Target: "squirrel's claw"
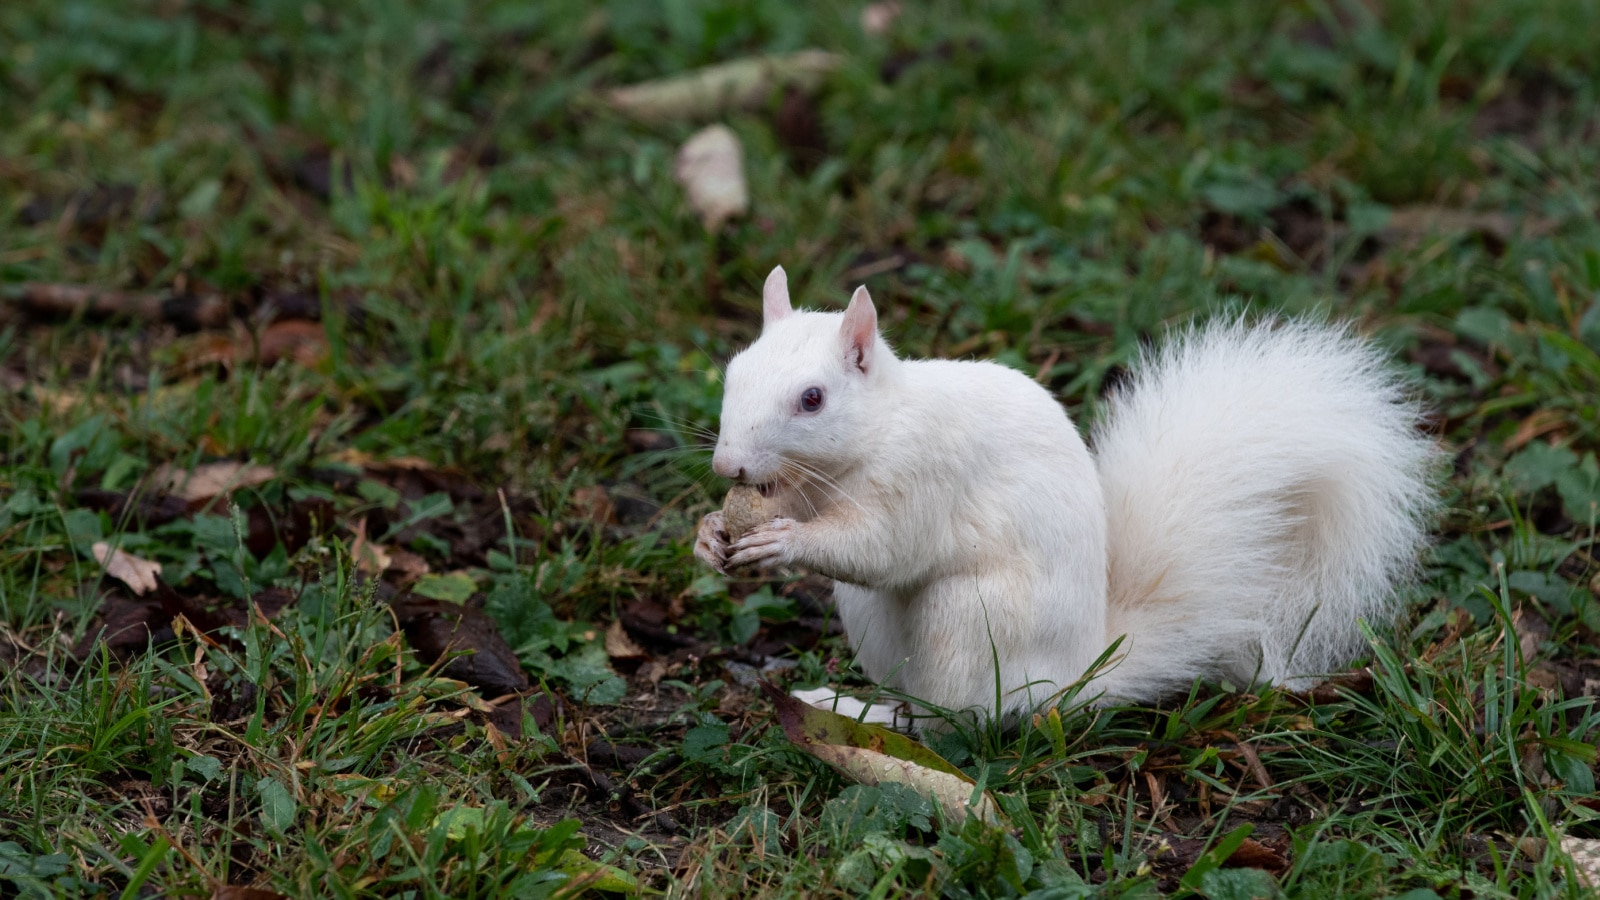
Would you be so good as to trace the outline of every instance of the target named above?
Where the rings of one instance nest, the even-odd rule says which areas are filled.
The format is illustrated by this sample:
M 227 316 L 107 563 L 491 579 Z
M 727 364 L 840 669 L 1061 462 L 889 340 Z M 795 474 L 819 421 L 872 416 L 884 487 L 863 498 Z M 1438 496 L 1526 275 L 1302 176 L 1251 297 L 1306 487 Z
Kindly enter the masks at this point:
M 779 517 L 756 527 L 728 548 L 727 567 L 762 566 L 785 565 L 795 561 L 794 553 L 797 523 L 791 519 Z
M 721 574 L 726 574 L 728 559 L 728 547 L 723 512 L 717 511 L 707 515 L 703 518 L 698 531 L 694 549 L 695 556 Z

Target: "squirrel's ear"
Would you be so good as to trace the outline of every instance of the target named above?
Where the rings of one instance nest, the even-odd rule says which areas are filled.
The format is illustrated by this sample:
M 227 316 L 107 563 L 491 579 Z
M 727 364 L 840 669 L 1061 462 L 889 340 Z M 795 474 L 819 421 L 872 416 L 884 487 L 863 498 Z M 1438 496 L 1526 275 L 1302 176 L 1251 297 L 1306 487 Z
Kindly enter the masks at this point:
M 841 331 L 847 365 L 851 365 L 864 373 L 868 371 L 873 363 L 873 355 L 877 342 L 877 313 L 865 285 L 857 288 L 844 315 Z
M 786 273 L 781 266 L 776 266 L 766 279 L 763 291 L 763 328 L 789 315 L 792 311 L 787 285 Z

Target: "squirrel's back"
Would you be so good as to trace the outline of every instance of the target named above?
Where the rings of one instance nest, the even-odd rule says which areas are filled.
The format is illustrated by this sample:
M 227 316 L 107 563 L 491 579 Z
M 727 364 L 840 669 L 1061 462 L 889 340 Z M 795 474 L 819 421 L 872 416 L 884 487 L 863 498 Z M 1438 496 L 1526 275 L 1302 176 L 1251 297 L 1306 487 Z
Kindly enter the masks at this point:
M 1346 663 L 1363 648 L 1357 618 L 1381 624 L 1397 612 L 1399 588 L 1414 565 L 1435 500 L 1430 481 L 1438 450 L 1419 429 L 1420 413 L 1378 350 L 1343 329 L 1304 323 L 1246 324 L 1228 319 L 1176 335 L 1144 358 L 1093 431 L 1094 451 L 1106 502 L 1109 552 L 1108 636 L 1127 635 L 1122 662 L 1101 681 L 1109 697 L 1147 698 L 1188 687 L 1196 676 L 1297 685 Z

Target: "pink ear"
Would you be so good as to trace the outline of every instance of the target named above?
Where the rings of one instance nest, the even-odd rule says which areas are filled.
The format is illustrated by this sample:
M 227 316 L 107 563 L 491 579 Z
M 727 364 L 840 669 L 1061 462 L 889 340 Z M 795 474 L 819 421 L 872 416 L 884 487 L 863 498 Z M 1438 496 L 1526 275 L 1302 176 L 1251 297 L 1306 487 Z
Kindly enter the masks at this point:
M 875 308 L 865 285 L 857 288 L 844 315 L 841 331 L 847 365 L 851 365 L 863 372 L 867 372 L 873 363 L 872 357 L 877 344 L 877 317 Z
M 763 328 L 789 315 L 792 311 L 787 285 L 786 273 L 780 265 L 771 271 L 765 282 L 763 293 Z

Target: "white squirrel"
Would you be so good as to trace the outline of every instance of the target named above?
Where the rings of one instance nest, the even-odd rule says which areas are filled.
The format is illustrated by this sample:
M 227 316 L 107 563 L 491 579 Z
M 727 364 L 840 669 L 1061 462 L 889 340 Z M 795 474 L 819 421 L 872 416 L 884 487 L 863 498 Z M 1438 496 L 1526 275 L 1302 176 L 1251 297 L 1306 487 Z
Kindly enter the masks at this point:
M 761 337 L 728 363 L 714 472 L 759 487 L 774 518 L 730 544 L 720 511 L 704 517 L 695 554 L 719 571 L 750 565 L 801 566 L 836 579 L 834 602 L 865 674 L 934 707 L 994 714 L 1029 710 L 1080 679 L 1119 636 L 1118 657 L 1089 686 L 1107 698 L 1141 702 L 1190 687 L 1196 678 L 1303 687 L 1356 657 L 1365 645 L 1356 620 L 1380 622 L 1398 612 L 1398 587 L 1414 568 L 1436 500 L 1431 477 L 1439 450 L 1418 428 L 1420 412 L 1378 350 L 1343 329 L 1300 322 L 1246 324 L 1235 317 L 1178 333 L 1164 348 L 1144 355 L 1093 430 L 1093 455 L 1053 395 L 1022 373 L 992 362 L 898 359 L 878 332 L 876 310 L 863 286 L 842 314 L 792 310 L 781 266 L 765 282 Z

